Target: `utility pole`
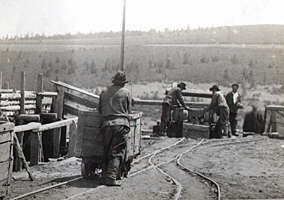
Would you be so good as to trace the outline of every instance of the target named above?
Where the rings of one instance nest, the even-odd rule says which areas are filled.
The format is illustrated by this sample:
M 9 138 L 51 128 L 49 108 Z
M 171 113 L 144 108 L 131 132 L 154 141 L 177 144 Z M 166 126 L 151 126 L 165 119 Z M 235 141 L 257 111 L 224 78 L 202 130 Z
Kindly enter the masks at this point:
M 120 65 L 121 72 L 122 71 L 124 71 L 124 51 L 125 35 L 125 20 L 126 4 L 126 0 L 123 0 L 123 14 L 122 29 L 121 45 Z

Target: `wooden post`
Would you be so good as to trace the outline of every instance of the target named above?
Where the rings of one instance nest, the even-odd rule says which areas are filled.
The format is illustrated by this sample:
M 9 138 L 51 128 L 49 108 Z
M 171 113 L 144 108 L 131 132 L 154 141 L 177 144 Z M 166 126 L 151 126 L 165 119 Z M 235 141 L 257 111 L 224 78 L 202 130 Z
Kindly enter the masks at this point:
M 64 133 L 61 128 L 59 128 L 54 130 L 53 145 L 54 143 L 54 153 L 55 155 L 59 155 L 60 150 L 60 146 L 66 143 L 66 139 L 66 137 L 61 137 L 61 134 L 66 134 L 66 132 Z M 57 118 L 58 120 L 62 120 L 64 116 L 63 110 L 64 106 L 64 92 L 63 88 L 59 87 L 58 88 L 58 95 L 56 99 L 56 106 L 55 111 L 57 114 Z M 61 141 L 61 138 L 63 138 L 65 141 Z M 58 144 L 60 145 L 55 145 Z
M 20 107 L 20 114 L 25 114 L 25 73 L 23 70 L 21 73 L 21 92 Z
M 37 82 L 37 88 L 36 93 L 37 91 L 36 98 L 36 109 L 35 113 L 38 114 L 42 113 L 41 112 L 42 106 L 42 96 L 38 94 L 41 92 L 43 92 L 43 75 L 41 72 L 39 75 L 38 73 Z
M 120 54 L 121 52 L 120 59 L 120 67 L 121 71 L 124 71 L 124 54 L 125 38 L 125 25 L 126 9 L 126 0 L 123 0 L 123 13 L 122 28 L 121 46 L 121 50 Z
M 36 165 L 39 163 L 40 157 L 40 145 L 38 137 L 38 132 L 32 132 L 27 134 L 31 134 L 30 137 L 31 135 L 30 156 L 30 164 L 31 166 Z
M 17 152 L 17 153 L 22 160 L 25 168 L 27 170 L 30 180 L 34 180 L 34 179 L 30 171 L 29 167 L 27 163 L 23 152 L 17 137 L 14 134 L 15 148 Z
M 3 79 L 2 81 L 3 76 L 2 78 L 2 72 L 0 72 L 0 89 L 2 89 L 2 83 Z
M 9 81 L 5 81 L 3 84 L 3 88 L 6 89 L 10 89 Z

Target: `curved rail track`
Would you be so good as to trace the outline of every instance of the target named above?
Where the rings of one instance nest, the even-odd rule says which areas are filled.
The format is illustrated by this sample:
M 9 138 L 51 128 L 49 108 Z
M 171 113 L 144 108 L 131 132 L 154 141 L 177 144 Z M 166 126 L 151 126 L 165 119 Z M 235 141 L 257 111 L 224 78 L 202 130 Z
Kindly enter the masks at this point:
M 254 139 L 242 141 L 232 141 L 227 139 L 223 139 L 216 141 L 205 141 L 204 139 L 186 149 L 186 151 L 181 152 L 177 153 L 171 158 L 166 161 L 162 162 L 155 163 L 154 159 L 160 154 L 165 151 L 177 146 L 185 141 L 184 137 L 173 144 L 159 149 L 153 152 L 139 158 L 133 161 L 133 164 L 137 164 L 142 161 L 148 158 L 146 166 L 144 166 L 140 169 L 136 171 L 129 174 L 129 178 L 145 172 L 146 171 L 151 169 L 155 169 L 168 179 L 170 179 L 172 183 L 176 186 L 175 194 L 173 195 L 175 200 L 181 199 L 181 194 L 183 187 L 179 181 L 164 170 L 161 167 L 167 164 L 175 161 L 177 166 L 182 170 L 187 173 L 198 176 L 206 181 L 211 183 L 211 187 L 216 187 L 216 199 L 221 200 L 221 190 L 219 185 L 216 181 L 209 177 L 192 169 L 190 169 L 183 165 L 181 161 L 183 156 L 188 153 L 196 149 L 201 146 L 207 145 L 214 146 L 230 145 L 246 143 L 259 141 L 264 139 Z M 16 200 L 25 198 L 47 190 L 51 190 L 52 189 L 60 186 L 69 184 L 69 183 L 81 180 L 84 177 L 78 177 L 58 184 L 46 187 L 12 198 L 12 200 Z M 95 188 L 88 189 L 85 191 L 80 192 L 66 198 L 65 200 L 75 199 L 88 193 L 90 193 L 103 187 L 105 187 L 103 184 Z

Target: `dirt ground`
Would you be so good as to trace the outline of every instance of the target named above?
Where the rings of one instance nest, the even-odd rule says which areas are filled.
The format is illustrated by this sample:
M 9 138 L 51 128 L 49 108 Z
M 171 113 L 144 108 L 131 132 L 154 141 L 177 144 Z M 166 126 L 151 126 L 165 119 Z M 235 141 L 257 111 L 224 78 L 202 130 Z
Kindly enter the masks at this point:
M 181 160 L 184 165 L 191 169 L 201 172 L 210 177 L 220 184 L 222 196 L 222 199 L 278 199 L 284 198 L 284 140 L 271 139 L 264 136 L 255 136 L 250 138 L 246 138 L 240 137 L 231 139 L 219 140 L 212 140 L 207 144 L 201 146 L 192 152 L 185 154 Z M 67 185 L 32 196 L 24 199 L 124 199 L 147 199 L 152 200 L 156 199 L 163 200 L 172 199 L 176 191 L 176 186 L 167 178 L 155 169 L 151 169 L 132 177 L 127 178 L 123 183 L 121 187 L 107 187 L 100 185 L 97 180 L 80 180 Z M 37 181 L 32 182 L 27 180 L 27 174 L 23 171 L 18 173 L 14 173 L 10 197 L 14 197 L 24 193 L 64 181 L 80 175 L 80 158 L 71 158 L 55 161 L 32 167 L 32 171 Z M 188 174 L 176 167 L 175 163 L 173 162 L 160 167 L 165 171 L 171 175 L 181 183 L 183 187 L 181 199 L 215 199 L 211 189 L 207 182 L 202 181 L 197 177 Z M 152 153 L 161 148 L 168 146 L 176 142 L 181 138 L 171 138 L 164 137 L 153 140 L 143 140 L 143 151 L 140 157 Z M 172 159 L 178 154 L 185 151 L 199 141 L 191 139 L 187 139 L 180 144 L 165 151 L 153 161 L 156 163 L 163 162 Z M 131 172 L 137 171 L 143 165 L 140 162 L 133 165 Z M 238 143 L 239 142 L 252 140 L 253 139 L 259 140 L 254 142 Z M 87 191 L 87 194 L 77 195 L 79 194 Z M 221 145 L 221 143 L 230 143 L 226 145 Z

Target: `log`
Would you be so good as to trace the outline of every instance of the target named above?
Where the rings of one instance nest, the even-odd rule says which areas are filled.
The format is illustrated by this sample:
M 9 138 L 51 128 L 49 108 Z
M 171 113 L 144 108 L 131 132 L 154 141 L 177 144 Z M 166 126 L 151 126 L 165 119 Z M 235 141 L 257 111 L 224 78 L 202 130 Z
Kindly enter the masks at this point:
M 0 102 L 0 105 L 1 107 L 13 105 L 20 105 L 20 101 L 16 100 L 9 100 L 11 101 L 7 100 L 4 100 Z M 25 100 L 25 105 L 34 104 L 35 104 L 35 101 L 33 100 L 27 100 L 26 102 Z
M 192 97 L 207 98 L 212 98 L 212 94 L 210 93 L 200 93 L 186 92 L 182 92 L 183 96 L 188 97 Z
M 48 124 L 47 124 L 40 126 L 38 130 L 34 129 L 34 131 L 40 131 L 40 132 L 48 130 L 57 128 L 61 128 L 61 127 L 69 125 L 75 122 L 76 124 L 78 121 L 78 117 L 74 117 L 74 118 L 67 119 L 60 121 L 55 122 Z
M 8 93 L 1 93 L 0 95 L 0 99 L 3 100 L 19 100 L 21 99 L 21 95 L 20 92 L 16 91 L 18 92 Z M 24 92 L 25 100 L 35 100 L 36 98 L 36 96 L 34 92 L 32 91 L 26 91 Z
M 163 102 L 162 100 L 144 100 L 137 98 L 133 98 L 134 104 L 135 105 L 141 105 L 150 106 L 159 105 L 161 106 Z M 186 105 L 192 107 L 200 108 L 201 107 L 205 107 L 209 105 L 209 103 L 205 103 L 193 102 L 185 102 Z
M 14 134 L 15 148 L 20 158 L 22 159 L 23 163 L 24 166 L 28 174 L 31 181 L 35 180 L 34 179 L 34 177 L 33 177 L 28 164 L 26 160 L 23 152 L 17 137 Z
M 20 111 L 21 109 L 22 108 L 18 105 L 12 105 L 14 106 L 9 106 L 1 107 L 1 110 L 4 111 Z M 35 110 L 36 108 L 36 106 L 32 104 L 27 104 L 29 105 L 25 105 L 25 110 Z
M 25 125 L 15 126 L 14 132 L 15 130 L 16 134 L 18 132 L 22 132 L 34 130 L 38 130 L 40 128 L 41 124 L 42 123 L 32 122 L 30 123 Z

